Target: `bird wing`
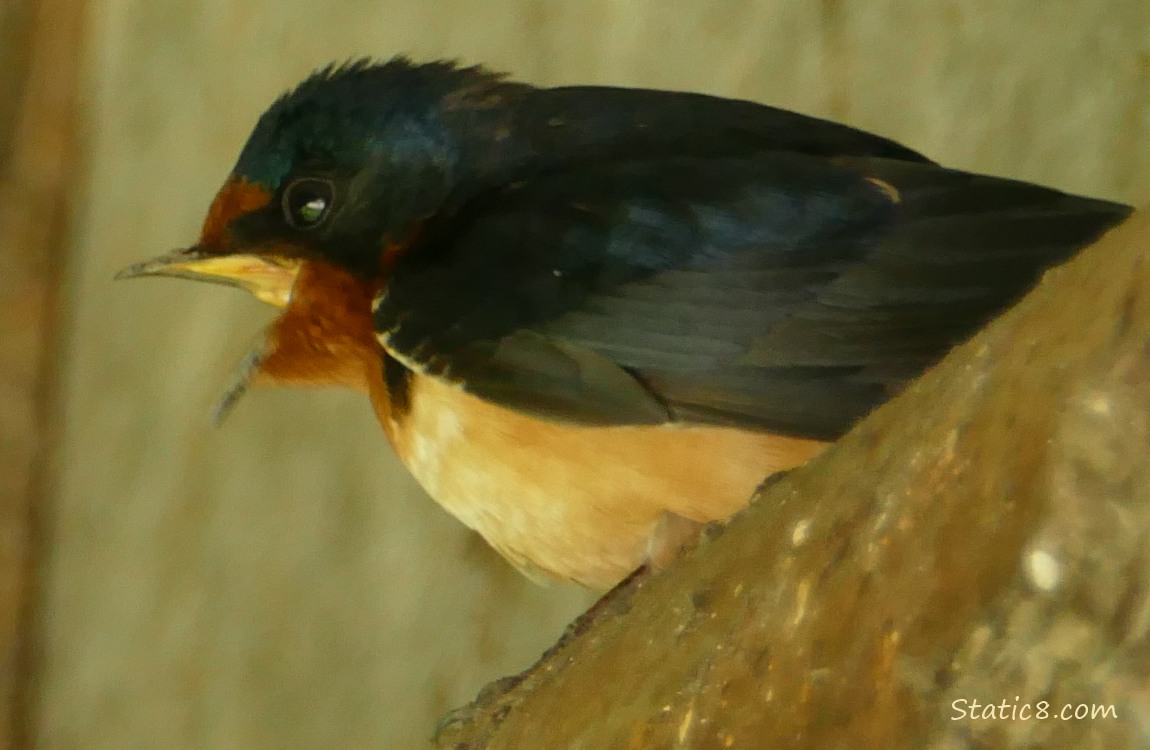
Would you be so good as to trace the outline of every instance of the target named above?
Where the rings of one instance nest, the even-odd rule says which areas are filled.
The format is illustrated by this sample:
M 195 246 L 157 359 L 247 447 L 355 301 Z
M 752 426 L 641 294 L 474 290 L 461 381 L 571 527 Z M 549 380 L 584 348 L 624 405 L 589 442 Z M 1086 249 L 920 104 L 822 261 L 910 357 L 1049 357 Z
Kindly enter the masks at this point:
M 668 157 L 622 162 L 594 162 L 509 185 L 473 200 L 458 213 L 429 224 L 418 245 L 401 258 L 375 305 L 375 330 L 387 353 L 410 370 L 448 380 L 481 398 L 545 418 L 585 424 L 650 424 L 673 421 L 735 425 L 821 439 L 834 438 L 1028 289 L 1042 270 L 1065 259 L 1128 214 L 1128 208 L 1011 180 L 978 176 L 917 162 L 865 157 L 826 158 L 805 154 L 775 152 L 735 158 Z
M 892 140 L 836 122 L 753 102 L 693 93 L 591 86 L 532 89 L 510 108 L 511 130 L 517 137 L 487 143 L 488 151 L 505 164 L 522 161 L 537 162 L 542 155 L 548 163 L 604 159 L 643 159 L 670 155 L 704 157 L 738 156 L 765 151 L 793 152 L 821 156 L 865 156 L 930 163 L 928 158 Z

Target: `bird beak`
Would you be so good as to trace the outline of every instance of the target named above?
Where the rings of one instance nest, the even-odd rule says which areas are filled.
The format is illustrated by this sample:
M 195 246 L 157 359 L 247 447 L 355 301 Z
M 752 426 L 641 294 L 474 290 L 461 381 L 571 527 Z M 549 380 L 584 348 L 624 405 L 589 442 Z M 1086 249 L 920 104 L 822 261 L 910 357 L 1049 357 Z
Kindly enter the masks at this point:
M 250 254 L 232 254 L 224 255 L 208 253 L 201 246 L 194 246 L 126 267 L 115 276 L 116 280 L 149 276 L 163 276 L 213 282 L 246 289 L 263 302 L 284 309 L 290 300 L 292 288 L 300 268 L 300 261 L 290 259 Z

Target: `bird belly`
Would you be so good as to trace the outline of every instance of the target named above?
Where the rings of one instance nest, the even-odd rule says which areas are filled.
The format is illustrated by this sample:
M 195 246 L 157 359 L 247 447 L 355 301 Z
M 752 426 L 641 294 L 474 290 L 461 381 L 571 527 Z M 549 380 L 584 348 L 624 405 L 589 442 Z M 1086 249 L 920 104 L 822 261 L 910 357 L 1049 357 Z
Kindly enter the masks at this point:
M 674 518 L 703 523 L 724 519 L 745 506 L 759 483 L 770 474 L 802 464 L 825 446 L 821 442 L 720 427 L 674 424 L 651 426 L 583 426 L 544 421 L 482 400 L 449 383 L 428 376 L 415 376 L 410 386 L 407 412 L 399 415 L 380 408 L 380 418 L 400 458 L 432 498 L 482 536 L 510 562 L 534 578 L 544 574 L 595 588 L 608 588 L 647 560 Z

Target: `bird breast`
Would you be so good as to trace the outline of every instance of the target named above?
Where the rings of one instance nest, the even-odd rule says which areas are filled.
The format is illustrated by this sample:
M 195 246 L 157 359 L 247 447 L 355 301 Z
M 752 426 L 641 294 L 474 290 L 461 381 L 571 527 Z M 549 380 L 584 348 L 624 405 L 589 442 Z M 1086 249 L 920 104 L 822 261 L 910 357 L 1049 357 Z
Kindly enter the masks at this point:
M 802 464 L 825 447 L 821 442 L 721 427 L 673 424 L 653 426 L 583 426 L 545 421 L 489 403 L 435 377 L 414 375 L 409 385 L 406 410 L 401 414 L 390 409 L 385 394 L 372 394 L 379 417 L 400 458 L 432 498 L 482 536 L 511 563 L 533 577 L 550 576 L 598 589 L 611 586 L 676 539 L 662 537 L 681 524 L 665 523 L 670 518 L 703 523 L 725 519 L 746 505 L 758 484 L 770 474 Z

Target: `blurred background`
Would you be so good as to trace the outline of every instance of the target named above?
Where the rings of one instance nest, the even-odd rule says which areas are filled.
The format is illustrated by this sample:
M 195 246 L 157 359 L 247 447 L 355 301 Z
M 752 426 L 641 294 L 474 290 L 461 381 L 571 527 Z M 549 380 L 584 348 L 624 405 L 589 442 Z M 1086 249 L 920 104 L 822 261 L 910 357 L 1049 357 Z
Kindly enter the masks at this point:
M 210 426 L 209 408 L 273 310 L 234 290 L 167 280 L 112 284 L 116 269 L 189 242 L 258 114 L 284 89 L 329 60 L 399 54 L 480 62 L 540 85 L 592 83 L 694 90 L 766 102 L 844 121 L 891 136 L 949 165 L 1015 177 L 1126 202 L 1144 202 L 1150 186 L 1150 6 L 1145 0 L 872 0 L 850 3 L 840 0 L 489 0 L 482 2 L 411 0 L 0 0 L 0 630 L 3 739 L 12 747 L 111 749 L 422 748 L 439 715 L 468 701 L 486 681 L 526 668 L 591 599 L 584 591 L 530 584 L 421 494 L 392 457 L 365 400 L 351 393 L 267 390 L 250 394 L 219 430 Z

